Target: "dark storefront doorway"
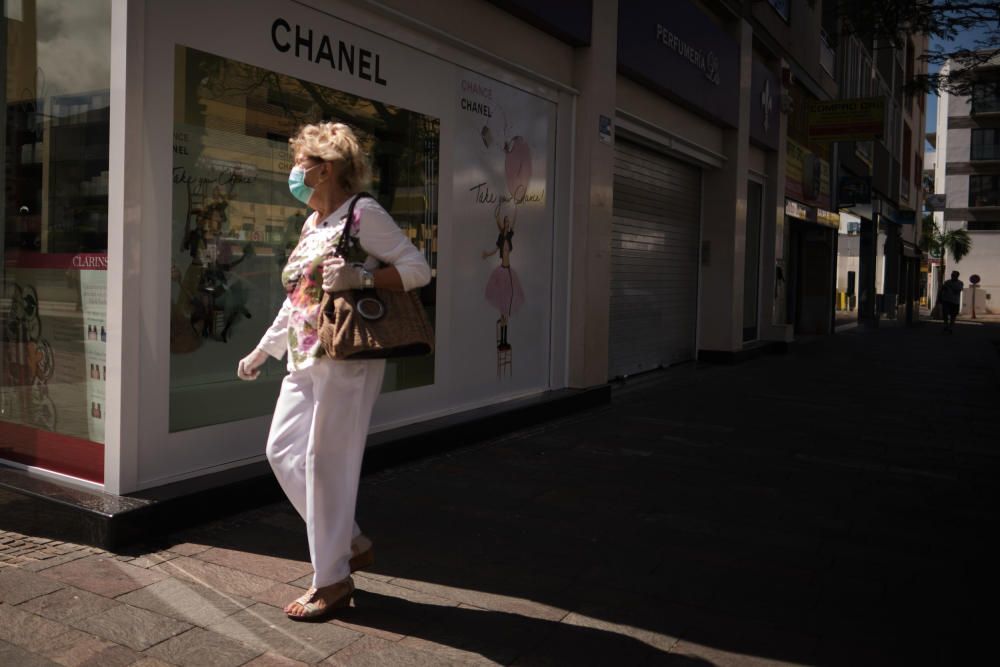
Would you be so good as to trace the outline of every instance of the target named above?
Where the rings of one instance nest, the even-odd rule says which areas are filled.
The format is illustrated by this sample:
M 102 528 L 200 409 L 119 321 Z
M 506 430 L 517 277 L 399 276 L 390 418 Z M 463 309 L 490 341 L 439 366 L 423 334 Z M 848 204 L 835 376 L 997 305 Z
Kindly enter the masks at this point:
M 834 229 L 792 218 L 787 218 L 790 230 L 789 278 L 788 293 L 788 321 L 793 324 L 796 335 L 815 335 L 831 333 L 833 322 L 834 290 Z

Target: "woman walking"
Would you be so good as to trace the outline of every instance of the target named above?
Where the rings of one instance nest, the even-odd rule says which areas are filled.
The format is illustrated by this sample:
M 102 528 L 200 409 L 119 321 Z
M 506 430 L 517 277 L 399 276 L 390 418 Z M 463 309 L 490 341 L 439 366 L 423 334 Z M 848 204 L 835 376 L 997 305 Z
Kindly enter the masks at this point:
M 256 379 L 268 355 L 280 359 L 288 352 L 288 370 L 276 406 L 266 448 L 267 457 L 284 492 L 305 521 L 314 576 L 311 589 L 284 609 L 295 620 L 317 619 L 348 605 L 355 588 L 350 573 L 373 562 L 371 544 L 353 521 L 363 452 L 373 406 L 381 389 L 385 360 L 344 361 L 327 358 L 319 338 L 322 293 L 373 287 L 385 290 L 408 291 L 429 283 L 431 275 L 428 263 L 387 213 L 372 197 L 357 198 L 352 221 L 345 220 L 349 206 L 370 178 L 370 167 L 353 131 L 342 123 L 323 123 L 304 126 L 290 142 L 295 161 L 288 180 L 292 195 L 315 210 L 303 226 L 300 238 L 281 275 L 288 298 L 256 348 L 239 363 L 238 376 L 246 381 Z M 361 245 L 357 264 L 332 255 L 346 223 Z

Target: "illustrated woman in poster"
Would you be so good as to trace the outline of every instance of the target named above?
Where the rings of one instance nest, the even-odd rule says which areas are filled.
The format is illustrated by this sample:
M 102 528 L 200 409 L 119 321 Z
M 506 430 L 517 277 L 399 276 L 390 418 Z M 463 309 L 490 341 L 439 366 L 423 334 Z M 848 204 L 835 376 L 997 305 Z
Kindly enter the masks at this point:
M 495 217 L 498 231 L 496 246 L 492 251 L 484 251 L 481 256 L 485 259 L 492 256 L 499 255 L 500 264 L 491 273 L 486 286 L 485 294 L 486 300 L 499 312 L 498 329 L 498 349 L 510 350 L 507 332 L 509 318 L 520 309 L 524 302 L 524 292 L 519 280 L 510 263 L 516 219 L 516 207 L 508 212 L 501 212 L 502 207 L 498 207 Z
M 498 376 L 510 371 L 512 363 L 512 348 L 508 335 L 510 318 L 518 311 L 525 301 L 524 292 L 516 273 L 510 264 L 518 208 L 526 193 L 531 178 L 532 166 L 531 152 L 527 142 L 522 136 L 515 136 L 507 141 L 506 115 L 501 108 L 500 112 L 504 120 L 504 170 L 506 193 L 494 211 L 494 216 L 498 234 L 494 250 L 482 252 L 483 259 L 499 254 L 500 265 L 490 274 L 485 291 L 485 299 L 498 311 L 497 330 L 497 368 Z M 489 149 L 492 142 L 492 134 L 487 126 L 482 132 L 483 143 Z

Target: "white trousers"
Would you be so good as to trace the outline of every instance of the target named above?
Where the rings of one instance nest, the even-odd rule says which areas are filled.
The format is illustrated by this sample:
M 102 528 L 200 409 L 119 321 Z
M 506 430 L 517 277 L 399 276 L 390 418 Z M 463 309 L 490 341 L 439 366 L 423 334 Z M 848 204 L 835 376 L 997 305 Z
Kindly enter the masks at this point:
M 361 465 L 372 409 L 381 388 L 385 366 L 385 360 L 341 361 L 319 358 L 308 368 L 290 373 L 283 381 L 272 422 L 265 454 L 283 490 L 306 524 L 311 559 L 314 570 L 313 586 L 323 587 L 345 579 L 350 573 L 351 539 L 361 533 L 354 520 Z

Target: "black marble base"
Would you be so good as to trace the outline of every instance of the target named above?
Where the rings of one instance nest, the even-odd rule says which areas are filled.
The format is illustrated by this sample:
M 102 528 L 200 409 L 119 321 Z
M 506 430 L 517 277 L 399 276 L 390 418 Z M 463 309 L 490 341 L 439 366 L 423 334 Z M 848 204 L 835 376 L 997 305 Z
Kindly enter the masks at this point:
M 137 542 L 153 540 L 170 532 L 279 500 L 284 497 L 266 461 L 122 496 L 114 495 L 33 477 L 26 472 L 0 465 L 0 529 L 116 550 Z M 532 425 L 609 403 L 612 392 L 609 385 L 583 390 L 562 390 L 547 392 L 536 397 L 506 402 L 374 434 L 369 437 L 363 468 L 365 474 L 502 435 Z

